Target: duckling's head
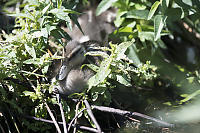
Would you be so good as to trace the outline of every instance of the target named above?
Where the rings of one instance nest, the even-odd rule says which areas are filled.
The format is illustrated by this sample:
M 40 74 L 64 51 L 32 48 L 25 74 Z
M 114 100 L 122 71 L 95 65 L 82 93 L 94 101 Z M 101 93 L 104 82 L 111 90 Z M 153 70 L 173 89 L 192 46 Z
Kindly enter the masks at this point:
M 65 52 L 64 57 L 61 68 L 60 69 L 59 75 L 58 76 L 58 80 L 62 80 L 68 75 L 69 71 L 73 68 L 75 68 L 81 65 L 84 61 L 86 57 L 85 56 L 86 50 L 84 46 L 83 44 L 82 46 L 82 44 L 78 42 L 73 40 L 74 41 L 70 41 L 65 48 Z

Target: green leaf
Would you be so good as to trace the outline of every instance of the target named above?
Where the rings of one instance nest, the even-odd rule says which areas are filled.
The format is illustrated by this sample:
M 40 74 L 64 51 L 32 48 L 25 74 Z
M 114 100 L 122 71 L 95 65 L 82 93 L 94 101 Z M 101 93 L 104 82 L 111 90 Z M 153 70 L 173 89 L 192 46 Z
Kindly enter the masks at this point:
M 100 95 L 104 94 L 107 88 L 104 86 L 100 87 L 95 87 L 91 89 L 92 101 L 96 101 L 98 99 L 98 95 Z
M 169 0 L 162 0 L 161 3 L 161 9 L 163 14 L 164 14 L 169 5 Z
M 70 30 L 72 26 L 70 17 L 69 17 L 68 13 L 65 12 L 65 9 L 60 9 L 56 8 L 51 10 L 48 12 L 53 14 L 58 18 L 62 20 L 66 21 L 66 23 L 69 29 L 70 27 Z
M 167 17 L 162 15 L 156 15 L 154 19 L 154 36 L 155 38 L 154 39 L 155 41 L 159 39 L 160 38 L 160 34 L 163 28 Z
M 133 32 L 133 28 L 131 27 L 125 26 L 127 27 L 123 27 L 119 28 L 118 33 L 124 32 L 131 33 Z
M 90 78 L 88 82 L 89 88 L 88 92 L 93 86 L 96 86 L 101 83 L 107 78 L 111 71 L 110 66 L 112 60 L 110 59 L 112 58 L 108 58 L 104 60 L 101 64 L 99 70 L 94 76 Z
M 50 65 L 47 65 L 42 68 L 42 73 L 45 74 L 48 72 L 49 66 Z
M 188 77 L 187 79 L 189 83 L 193 83 L 193 82 L 195 78 L 196 77 Z
M 36 58 L 36 54 L 35 50 L 33 46 L 30 45 L 32 44 L 26 44 L 25 42 L 24 46 L 25 44 L 25 48 L 28 53 L 34 58 Z
M 99 67 L 93 64 L 83 64 L 81 68 L 82 68 L 86 66 L 88 67 L 95 72 L 98 72 L 99 71 Z
M 17 17 L 30 19 L 30 20 L 34 21 L 35 20 L 33 16 L 30 14 L 22 13 L 18 13 L 16 14 L 9 14 L 9 16 Z
M 96 10 L 96 16 L 100 15 L 102 13 L 108 9 L 109 8 L 110 8 L 113 3 L 117 1 L 118 0 L 102 0 L 98 6 Z
M 29 99 L 36 100 L 38 99 L 37 95 L 33 92 L 27 91 L 23 91 L 23 92 L 25 96 L 29 96 L 31 98 Z
M 124 59 L 122 58 L 126 55 L 124 53 L 126 52 L 127 48 L 131 46 L 133 44 L 134 40 L 132 41 L 124 42 L 119 44 L 117 47 L 115 52 L 117 56 L 116 60 Z
M 68 32 L 66 32 L 62 29 L 58 27 L 57 28 L 57 29 L 52 30 L 51 33 L 52 36 L 55 37 L 56 41 L 63 45 L 64 47 L 63 41 L 62 43 L 62 38 L 66 38 L 67 40 L 71 40 L 71 37 L 66 33 Z
M 129 87 L 133 85 L 131 85 L 131 80 L 125 75 L 116 75 L 117 79 L 118 82 L 124 85 Z
M 47 5 L 42 11 L 42 16 L 47 12 L 51 4 L 51 3 Z
M 157 0 L 152 6 L 149 12 L 147 20 L 150 20 L 154 14 L 160 4 L 159 0 L 158 2 Z
M 34 38 L 38 38 L 43 37 L 47 38 L 48 36 L 48 32 L 46 28 L 42 28 L 41 30 L 34 30 L 30 32 L 33 37 Z
M 166 10 L 166 15 L 168 16 L 167 21 L 171 21 L 171 22 L 179 20 L 183 18 L 184 17 L 184 13 L 182 9 L 180 8 L 170 8 Z
M 71 19 L 76 25 L 82 33 L 84 36 L 84 33 L 78 21 L 78 19 L 77 15 L 71 14 L 69 14 L 69 16 Z
M 164 49 L 168 49 L 167 48 L 164 42 L 160 39 L 158 39 L 157 42 L 159 44 L 160 48 Z
M 116 19 L 115 19 L 114 23 L 116 27 L 120 27 L 120 25 L 124 22 L 125 18 L 126 17 L 122 17 L 123 15 L 127 13 L 127 11 L 125 11 L 117 13 Z
M 70 9 L 63 9 L 64 12 L 72 14 L 80 15 L 83 14 Z
M 40 58 L 32 58 L 27 60 L 26 60 L 22 63 L 27 64 L 31 64 L 40 65 L 41 63 L 40 62 Z
M 194 98 L 199 95 L 200 95 L 200 90 L 198 90 L 193 93 L 189 95 L 184 99 L 180 101 L 181 103 L 189 101 L 189 100 Z
M 145 42 L 145 40 L 154 41 L 154 32 L 150 32 L 142 31 L 143 32 L 138 32 L 138 36 L 142 42 Z
M 77 26 L 84 36 L 84 33 L 78 21 L 78 19 L 77 15 L 71 14 L 69 14 L 69 16 L 72 20 Z
M 134 45 L 133 45 L 129 47 L 128 50 L 129 52 L 127 56 L 128 56 L 128 58 L 132 60 L 134 65 L 136 66 L 140 66 L 138 65 L 141 64 L 140 60 L 134 48 Z
M 57 2 L 57 8 L 61 8 L 62 2 L 62 0 L 56 0 Z
M 139 19 L 143 19 L 147 20 L 149 12 L 148 10 L 134 10 L 136 9 L 130 11 L 126 14 L 126 18 L 132 18 Z

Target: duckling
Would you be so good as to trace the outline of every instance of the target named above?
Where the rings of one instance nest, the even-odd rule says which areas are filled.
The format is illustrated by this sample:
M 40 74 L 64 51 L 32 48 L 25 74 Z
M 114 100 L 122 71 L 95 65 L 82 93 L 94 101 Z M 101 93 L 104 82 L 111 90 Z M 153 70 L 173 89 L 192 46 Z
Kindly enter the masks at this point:
M 63 61 L 59 72 L 57 76 L 57 79 L 59 83 L 58 92 L 63 95 L 69 95 L 75 93 L 82 92 L 87 84 L 88 81 L 90 77 L 94 76 L 94 72 L 86 67 L 81 68 L 82 65 L 84 64 L 88 64 L 89 62 L 88 60 L 92 58 L 92 59 L 94 62 L 94 64 L 98 64 L 96 63 L 100 61 L 99 60 L 97 57 L 91 57 L 85 56 L 86 52 L 93 50 L 92 47 L 101 46 L 99 45 L 101 44 L 96 41 L 90 41 L 82 43 L 80 43 L 76 41 L 72 40 L 74 41 L 70 41 L 65 48 L 65 52 Z

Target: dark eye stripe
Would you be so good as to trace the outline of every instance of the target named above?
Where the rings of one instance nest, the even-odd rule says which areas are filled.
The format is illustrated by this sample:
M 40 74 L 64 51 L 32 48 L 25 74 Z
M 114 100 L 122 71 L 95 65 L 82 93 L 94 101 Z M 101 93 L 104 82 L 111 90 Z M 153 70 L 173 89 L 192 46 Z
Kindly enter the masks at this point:
M 81 48 L 77 50 L 73 53 L 71 55 L 69 58 L 69 61 L 73 58 L 81 51 L 82 54 L 84 52 L 80 50 L 83 50 Z

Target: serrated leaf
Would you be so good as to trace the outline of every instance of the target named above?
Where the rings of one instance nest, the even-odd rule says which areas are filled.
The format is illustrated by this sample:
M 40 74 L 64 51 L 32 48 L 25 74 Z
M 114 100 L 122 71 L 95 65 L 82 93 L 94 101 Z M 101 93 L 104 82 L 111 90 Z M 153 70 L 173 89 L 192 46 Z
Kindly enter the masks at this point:
M 159 0 L 158 2 L 157 0 L 152 6 L 149 12 L 147 20 L 150 20 L 154 14 L 160 4 Z
M 98 6 L 96 10 L 96 16 L 100 15 L 102 13 L 108 9 L 109 8 L 110 8 L 113 3 L 117 1 L 118 0 L 102 0 Z
M 160 38 L 160 34 L 164 26 L 167 16 L 160 15 L 156 15 L 154 19 L 154 36 L 155 38 L 154 39 L 155 41 L 159 39 Z
M 25 48 L 28 53 L 34 58 L 36 58 L 36 54 L 35 50 L 33 46 L 30 46 L 30 43 L 29 45 L 25 43 L 24 46 L 25 44 Z

